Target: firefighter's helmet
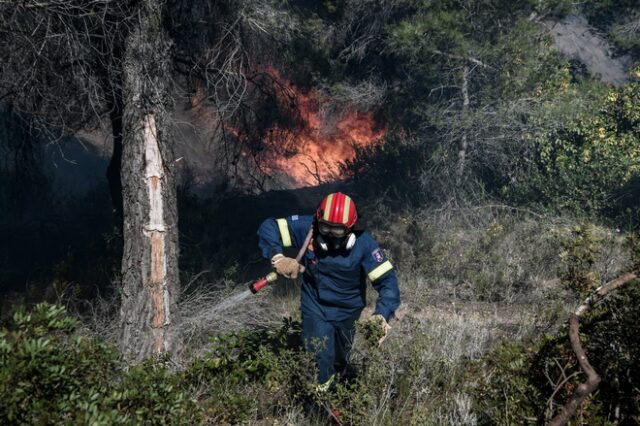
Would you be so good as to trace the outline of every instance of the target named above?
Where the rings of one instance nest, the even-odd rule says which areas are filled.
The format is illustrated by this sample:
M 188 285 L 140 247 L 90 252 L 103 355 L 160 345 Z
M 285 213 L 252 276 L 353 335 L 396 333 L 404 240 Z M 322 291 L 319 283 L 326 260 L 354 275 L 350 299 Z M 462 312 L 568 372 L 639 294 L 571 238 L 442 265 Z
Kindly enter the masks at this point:
M 319 225 L 323 224 L 331 228 L 337 229 L 342 228 L 348 231 L 354 226 L 358 218 L 356 207 L 352 199 L 348 196 L 340 192 L 327 194 L 321 202 L 316 212 L 316 218 Z
M 329 194 L 322 200 L 316 212 L 316 223 L 318 234 L 316 237 L 316 241 L 319 247 L 324 251 L 331 249 L 337 250 L 342 249 L 350 250 L 354 247 L 357 238 L 355 233 L 351 232 L 354 225 L 356 224 L 358 217 L 355 204 L 351 198 L 343 193 L 338 192 Z

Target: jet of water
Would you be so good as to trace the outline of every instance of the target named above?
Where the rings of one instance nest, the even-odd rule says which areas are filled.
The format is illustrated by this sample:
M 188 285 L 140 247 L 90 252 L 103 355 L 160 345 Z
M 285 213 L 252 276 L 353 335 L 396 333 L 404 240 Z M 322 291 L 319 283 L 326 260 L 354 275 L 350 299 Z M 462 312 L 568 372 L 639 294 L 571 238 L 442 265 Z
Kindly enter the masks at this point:
M 209 316 L 215 316 L 230 308 L 235 305 L 239 303 L 248 297 L 252 295 L 251 289 L 247 289 L 229 297 L 218 304 L 212 308 L 209 312 Z

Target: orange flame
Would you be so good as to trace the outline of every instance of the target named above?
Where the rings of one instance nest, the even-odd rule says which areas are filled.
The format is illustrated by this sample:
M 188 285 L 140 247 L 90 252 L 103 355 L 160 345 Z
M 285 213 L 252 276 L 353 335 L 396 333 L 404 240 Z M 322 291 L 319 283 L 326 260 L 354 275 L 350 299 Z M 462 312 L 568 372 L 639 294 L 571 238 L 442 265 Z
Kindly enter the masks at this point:
M 293 129 L 274 126 L 266 132 L 261 142 L 261 150 L 258 154 L 249 149 L 247 136 L 238 130 L 226 125 L 225 130 L 236 138 L 241 145 L 241 154 L 246 157 L 253 156 L 267 174 L 283 174 L 290 177 L 294 188 L 317 185 L 324 182 L 340 180 L 346 177 L 340 175 L 340 164 L 355 157 L 357 147 L 364 147 L 377 143 L 386 133 L 386 127 L 377 126 L 373 113 L 350 111 L 340 113 L 337 117 L 321 113 L 324 107 L 321 96 L 315 91 L 305 92 L 283 78 L 277 70 L 272 67 L 265 67 L 264 71 L 277 87 L 286 89 L 275 92 L 287 94 L 281 97 L 295 99 L 299 123 Z M 200 87 L 191 98 L 191 109 L 196 120 L 206 123 L 205 127 L 211 127 L 220 122 L 216 115 L 206 104 L 204 91 Z M 285 99 L 278 99 L 282 105 L 292 105 Z
M 328 123 L 321 113 L 322 105 L 320 96 L 313 91 L 306 93 L 287 81 L 274 68 L 268 68 L 267 72 L 279 83 L 288 87 L 296 101 L 302 123 L 301 127 L 293 132 L 280 129 L 274 126 L 268 134 L 275 135 L 263 141 L 267 149 L 262 155 L 267 171 L 284 173 L 291 177 L 295 187 L 312 186 L 323 182 L 340 180 L 344 177 L 340 175 L 340 164 L 355 157 L 355 147 L 362 147 L 376 143 L 386 134 L 386 128 L 377 126 L 373 113 L 349 111 L 341 115 L 335 124 Z

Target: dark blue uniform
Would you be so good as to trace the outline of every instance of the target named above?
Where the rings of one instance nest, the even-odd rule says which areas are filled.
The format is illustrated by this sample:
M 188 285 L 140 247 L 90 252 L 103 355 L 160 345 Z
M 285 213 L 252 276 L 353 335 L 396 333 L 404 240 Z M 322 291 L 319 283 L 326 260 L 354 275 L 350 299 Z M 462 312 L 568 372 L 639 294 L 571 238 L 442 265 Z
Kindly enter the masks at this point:
M 365 231 L 357 234 L 356 243 L 350 251 L 345 249 L 324 251 L 314 246 L 307 250 L 302 262 L 306 269 L 302 275 L 301 306 L 303 329 L 303 337 L 307 349 L 315 353 L 318 366 L 318 382 L 324 383 L 332 380 L 334 373 L 343 374 L 347 364 L 347 357 L 354 338 L 354 323 L 359 317 L 366 303 L 366 280 L 369 279 L 379 295 L 376 305 L 375 314 L 380 314 L 388 321 L 400 304 L 399 290 L 395 271 L 383 251 L 369 233 Z M 293 216 L 280 219 L 269 218 L 262 223 L 258 231 L 260 249 L 265 258 L 270 259 L 287 247 L 301 247 L 313 222 L 313 216 Z

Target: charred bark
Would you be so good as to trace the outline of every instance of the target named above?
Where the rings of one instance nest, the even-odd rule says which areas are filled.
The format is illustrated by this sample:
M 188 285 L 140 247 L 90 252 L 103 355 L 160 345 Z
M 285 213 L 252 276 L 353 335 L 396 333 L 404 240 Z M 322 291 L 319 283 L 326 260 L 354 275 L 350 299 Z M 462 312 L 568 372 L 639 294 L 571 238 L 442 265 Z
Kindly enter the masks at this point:
M 132 362 L 140 362 L 150 355 L 170 352 L 175 349 L 176 297 L 179 288 L 177 210 L 176 191 L 171 163 L 173 156 L 170 140 L 171 136 L 169 114 L 172 108 L 170 95 L 170 55 L 171 45 L 162 27 L 163 1 L 143 0 L 140 5 L 138 26 L 130 34 L 125 43 L 125 58 L 123 70 L 124 89 L 123 128 L 124 138 L 121 175 L 123 188 L 123 236 L 125 241 L 122 264 L 121 347 Z

